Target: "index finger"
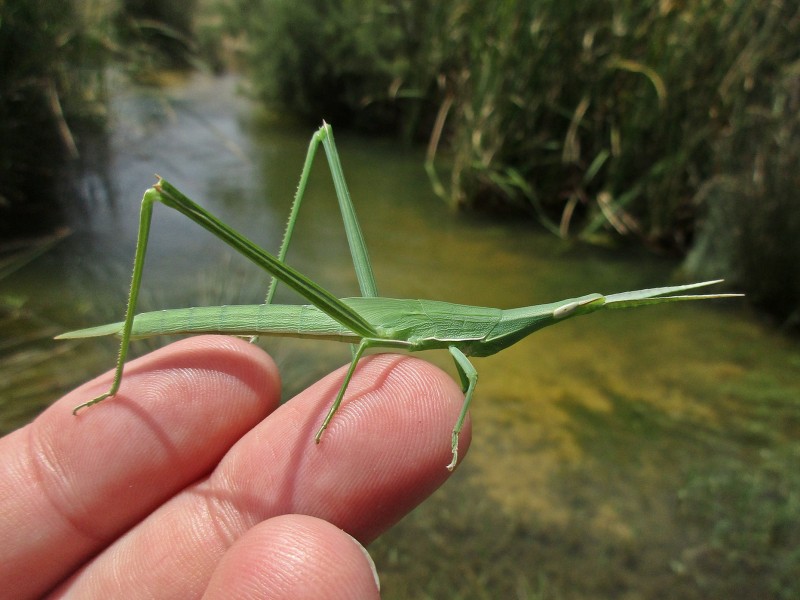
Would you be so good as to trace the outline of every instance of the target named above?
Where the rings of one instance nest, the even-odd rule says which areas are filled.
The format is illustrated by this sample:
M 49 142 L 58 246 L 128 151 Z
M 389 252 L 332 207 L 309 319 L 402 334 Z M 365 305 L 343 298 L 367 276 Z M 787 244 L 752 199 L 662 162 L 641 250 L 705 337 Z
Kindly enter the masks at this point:
M 52 586 L 168 498 L 213 468 L 226 451 L 245 433 L 276 407 L 279 401 L 279 378 L 275 365 L 262 350 L 239 339 L 218 336 L 203 336 L 181 341 L 128 364 L 119 394 L 73 417 L 71 408 L 109 387 L 110 373 L 98 378 L 62 398 L 30 424 L 0 440 L 0 540 L 0 577 L 7 592 L 14 589 L 19 597 L 37 595 Z

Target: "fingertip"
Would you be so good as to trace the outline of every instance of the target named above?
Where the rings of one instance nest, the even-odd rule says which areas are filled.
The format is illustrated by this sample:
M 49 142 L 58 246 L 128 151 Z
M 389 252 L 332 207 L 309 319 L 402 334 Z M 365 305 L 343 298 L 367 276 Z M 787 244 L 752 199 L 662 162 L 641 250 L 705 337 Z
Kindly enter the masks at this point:
M 390 527 L 444 483 L 453 473 L 446 468 L 452 462 L 452 431 L 463 405 L 464 396 L 452 378 L 438 368 L 424 361 L 404 355 L 382 354 L 362 359 L 347 389 L 344 400 L 317 444 L 312 441 L 341 385 L 345 369 L 335 372 L 289 401 L 259 427 L 259 435 L 237 447 L 239 454 L 226 468 L 228 480 L 241 481 L 246 498 L 259 498 L 263 513 L 274 511 L 310 514 L 323 518 L 348 531 L 364 543 L 368 543 Z M 459 439 L 459 456 L 462 460 L 470 444 L 471 428 L 467 419 Z M 262 468 L 264 455 L 271 457 L 272 478 L 263 480 L 252 476 Z M 273 490 L 276 481 L 291 482 L 291 496 L 279 496 Z
M 261 598 L 301 600 L 306 598 L 363 599 L 379 598 L 379 584 L 374 564 L 365 549 L 351 536 L 328 522 L 311 516 L 290 514 L 272 518 L 262 522 L 250 529 L 231 546 L 221 560 L 211 578 L 204 597 L 208 599 L 220 598 L 241 600 Z
M 345 400 L 333 419 L 326 435 L 331 446 L 339 444 L 333 439 L 340 436 L 342 445 L 351 445 L 355 439 L 364 438 L 375 447 L 379 447 L 379 440 L 383 440 L 383 445 L 396 450 L 375 457 L 387 464 L 376 466 L 384 470 L 397 469 L 399 456 L 404 456 L 418 468 L 428 466 L 444 478 L 449 474 L 446 467 L 452 460 L 452 432 L 463 406 L 464 395 L 452 377 L 435 365 L 412 356 L 391 354 L 378 354 L 362 360 L 348 388 Z M 471 439 L 471 422 L 468 415 L 459 436 L 459 461 L 466 455 Z
M 213 335 L 203 335 L 180 340 L 143 356 L 126 364 L 120 388 L 116 394 L 95 405 L 82 409 L 74 422 L 87 426 L 92 422 L 121 418 L 124 414 L 133 412 L 147 415 L 162 424 L 175 424 L 193 419 L 214 417 L 221 420 L 237 415 L 249 415 L 256 423 L 277 406 L 280 398 L 280 378 L 277 367 L 271 357 L 258 347 L 239 338 Z M 73 391 L 51 407 L 51 413 L 65 404 L 72 413 L 73 405 L 109 389 L 113 376 L 112 370 Z M 62 417 L 63 409 L 56 413 Z

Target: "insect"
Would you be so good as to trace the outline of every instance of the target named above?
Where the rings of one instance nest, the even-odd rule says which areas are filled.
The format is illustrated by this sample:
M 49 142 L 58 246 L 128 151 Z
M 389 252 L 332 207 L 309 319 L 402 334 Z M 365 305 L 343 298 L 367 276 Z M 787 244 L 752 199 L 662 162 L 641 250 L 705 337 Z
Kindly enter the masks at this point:
M 413 351 L 447 348 L 454 360 L 465 398 L 451 436 L 452 461 L 446 467 L 454 470 L 458 460 L 458 439 L 477 384 L 477 372 L 468 357 L 493 355 L 540 329 L 566 319 L 608 308 L 622 308 L 668 302 L 728 297 L 738 294 L 685 295 L 688 290 L 717 283 L 721 280 L 604 295 L 595 293 L 551 303 L 505 310 L 428 300 L 384 298 L 378 295 L 370 259 L 346 185 L 331 127 L 325 123 L 312 137 L 278 256 L 272 255 L 215 217 L 162 178 L 143 194 L 132 280 L 124 321 L 61 334 L 58 340 L 113 335 L 122 337 L 112 385 L 107 392 L 76 407 L 73 413 L 117 394 L 131 340 L 155 335 L 217 333 L 244 336 L 285 336 L 346 342 L 352 344 L 352 360 L 340 388 L 315 437 L 317 444 L 340 405 L 361 356 L 369 349 L 377 348 Z M 200 307 L 157 311 L 135 315 L 154 204 L 161 203 L 187 216 L 272 275 L 264 305 Z M 318 145 L 324 148 L 332 176 L 360 289 L 361 297 L 339 299 L 284 262 Z M 278 305 L 272 303 L 278 280 L 298 292 L 311 305 Z

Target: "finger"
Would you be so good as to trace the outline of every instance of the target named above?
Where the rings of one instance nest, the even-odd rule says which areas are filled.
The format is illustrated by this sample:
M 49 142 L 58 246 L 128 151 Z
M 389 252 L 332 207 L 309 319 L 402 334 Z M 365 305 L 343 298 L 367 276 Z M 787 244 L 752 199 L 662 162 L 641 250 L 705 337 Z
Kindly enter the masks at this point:
M 318 446 L 312 440 L 341 384 L 345 372 L 339 370 L 280 407 L 237 443 L 208 478 L 177 496 L 127 534 L 60 589 L 82 597 L 94 597 L 94 586 L 101 585 L 102 597 L 130 596 L 133 589 L 143 597 L 196 597 L 202 593 L 223 553 L 244 533 L 262 521 L 278 515 L 300 513 L 330 521 L 365 544 L 384 531 L 436 489 L 450 474 L 446 467 L 450 460 L 450 433 L 464 398 L 454 381 L 436 367 L 415 358 L 381 355 L 363 359 L 352 379 L 344 401 Z M 462 457 L 470 438 L 469 423 L 462 432 Z
M 340 529 L 325 521 L 304 515 L 286 515 L 269 519 L 248 530 L 225 554 L 214 572 L 204 597 L 206 599 L 242 600 L 268 598 L 272 600 L 288 600 L 319 599 L 342 600 L 379 598 L 379 586 L 374 564 L 364 548 L 354 539 Z
M 313 439 L 343 380 L 344 369 L 335 372 L 285 404 L 240 441 L 223 460 L 207 482 L 198 487 L 198 492 L 213 500 L 224 495 L 223 509 L 235 508 L 237 514 L 260 520 L 278 514 L 302 513 L 316 516 L 332 522 L 366 544 L 392 525 L 443 483 L 450 474 L 446 467 L 451 459 L 451 432 L 465 397 L 451 377 L 429 363 L 406 356 L 385 354 L 362 359 L 349 385 L 345 399 L 317 445 Z M 460 456 L 464 456 L 471 434 L 470 426 L 465 426 L 462 436 Z
M 178 342 L 127 365 L 119 394 L 73 417 L 72 407 L 108 388 L 111 378 L 108 373 L 62 398 L 31 424 L 0 440 L 0 575 L 6 593 L 13 589 L 18 597 L 37 594 L 49 588 L 172 495 L 210 470 L 233 443 L 277 405 L 279 384 L 275 365 L 261 350 L 234 338 L 207 336 Z

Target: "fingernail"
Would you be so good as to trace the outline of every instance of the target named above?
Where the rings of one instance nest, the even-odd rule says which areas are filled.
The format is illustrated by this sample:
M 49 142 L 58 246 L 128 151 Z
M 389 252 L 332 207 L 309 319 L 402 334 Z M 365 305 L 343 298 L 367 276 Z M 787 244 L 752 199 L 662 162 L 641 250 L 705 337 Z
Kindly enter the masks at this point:
M 381 588 L 379 578 L 375 563 L 369 553 L 366 549 L 357 539 L 350 535 L 345 532 L 353 541 L 358 547 L 366 558 L 372 572 L 374 581 L 376 586 L 379 593 Z

